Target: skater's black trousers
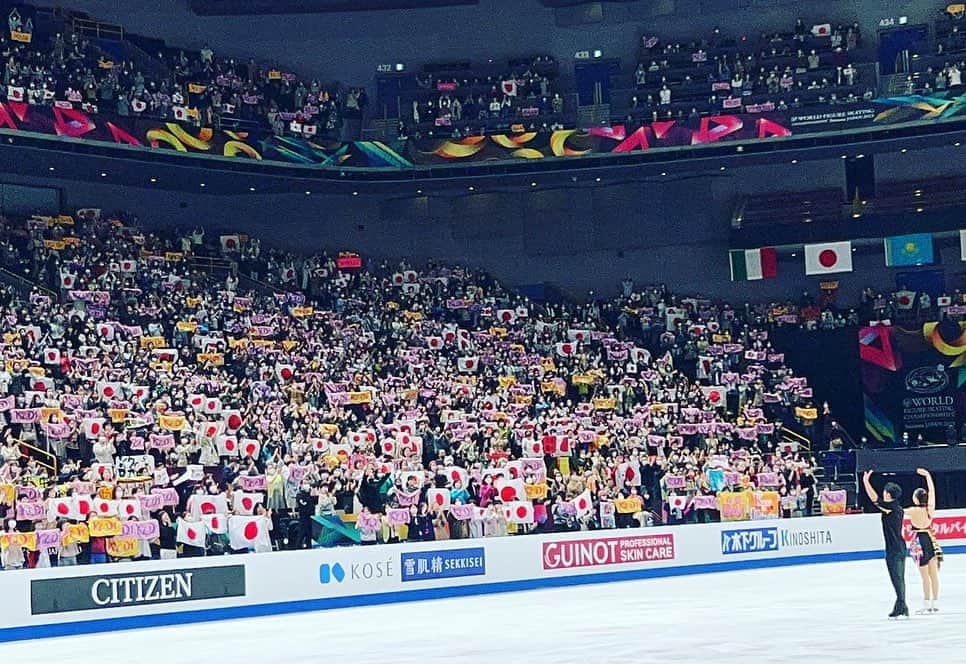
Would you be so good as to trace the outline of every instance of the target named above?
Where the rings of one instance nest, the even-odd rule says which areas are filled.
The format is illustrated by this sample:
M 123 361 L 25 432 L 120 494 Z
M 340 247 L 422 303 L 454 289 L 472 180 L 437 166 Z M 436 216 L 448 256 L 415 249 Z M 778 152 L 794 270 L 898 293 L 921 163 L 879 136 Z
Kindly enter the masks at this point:
M 905 581 L 904 577 L 905 571 L 906 556 L 904 555 L 886 555 L 886 562 L 891 582 L 895 590 L 897 606 L 900 607 L 905 606 L 906 601 L 905 590 Z

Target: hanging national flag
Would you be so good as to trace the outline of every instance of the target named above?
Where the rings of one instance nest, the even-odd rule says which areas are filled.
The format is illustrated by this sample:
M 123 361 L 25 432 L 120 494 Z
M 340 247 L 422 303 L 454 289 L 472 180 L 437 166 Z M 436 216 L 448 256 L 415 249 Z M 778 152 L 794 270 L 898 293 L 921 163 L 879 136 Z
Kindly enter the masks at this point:
M 852 258 L 852 247 L 850 241 L 808 245 L 804 245 L 806 275 L 818 275 L 843 272 L 849 272 L 853 271 Z
M 832 28 L 831 23 L 824 23 L 822 24 L 817 24 L 812 26 L 811 31 L 812 34 L 817 37 L 830 36 Z
M 934 263 L 934 253 L 932 237 L 930 233 L 922 233 L 888 237 L 884 239 L 885 262 L 887 266 L 903 266 L 928 265 Z
M 768 279 L 777 277 L 777 254 L 774 247 L 765 247 L 760 249 L 740 250 L 729 251 L 731 277 L 732 281 L 742 281 Z

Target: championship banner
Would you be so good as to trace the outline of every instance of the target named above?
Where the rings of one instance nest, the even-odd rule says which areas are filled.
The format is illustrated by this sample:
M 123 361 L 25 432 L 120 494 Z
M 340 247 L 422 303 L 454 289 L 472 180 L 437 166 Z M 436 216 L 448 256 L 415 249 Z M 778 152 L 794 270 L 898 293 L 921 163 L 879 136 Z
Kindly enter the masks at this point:
M 859 328 L 859 346 L 866 429 L 875 440 L 884 444 L 892 444 L 905 431 L 912 437 L 921 433 L 926 440 L 946 440 L 946 430 L 950 428 L 960 431 L 966 419 L 966 404 L 963 375 L 966 364 L 966 324 L 947 320 L 940 323 L 934 322 L 926 323 L 920 328 L 908 330 L 893 326 L 876 326 Z

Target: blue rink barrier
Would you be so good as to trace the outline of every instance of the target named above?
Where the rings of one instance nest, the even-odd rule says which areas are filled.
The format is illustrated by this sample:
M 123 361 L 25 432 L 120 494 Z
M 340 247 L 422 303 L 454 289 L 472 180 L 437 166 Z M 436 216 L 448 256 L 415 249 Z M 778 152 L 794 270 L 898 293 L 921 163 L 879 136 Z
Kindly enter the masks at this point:
M 768 558 L 590 573 L 567 576 L 549 575 L 539 578 L 344 596 L 162 613 L 4 628 L 0 628 L 0 643 L 21 640 L 60 637 L 101 632 L 148 628 L 214 621 L 271 616 L 287 613 L 317 611 L 478 595 L 558 588 L 573 586 L 691 575 L 783 567 L 799 565 L 864 561 L 884 558 L 882 550 L 873 550 Z M 947 554 L 966 554 L 966 545 L 945 545 L 942 550 Z M 14 571 L 0 574 L 21 574 L 26 572 Z

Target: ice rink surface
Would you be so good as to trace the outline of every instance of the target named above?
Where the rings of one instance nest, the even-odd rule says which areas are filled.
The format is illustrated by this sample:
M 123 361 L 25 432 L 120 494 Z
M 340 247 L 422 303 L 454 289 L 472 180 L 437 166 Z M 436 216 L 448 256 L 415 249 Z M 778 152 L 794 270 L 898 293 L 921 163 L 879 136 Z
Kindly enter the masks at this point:
M 893 601 L 884 561 L 825 564 L 699 575 L 316 612 L 71 637 L 0 645 L 0 659 L 18 664 L 65 662 L 72 664 L 172 664 L 225 662 L 395 664 L 484 662 L 502 664 L 549 662 L 556 664 L 719 662 L 897 662 L 966 663 L 966 556 L 948 556 L 942 572 L 943 587 L 939 614 L 894 621 L 886 618 Z M 908 601 L 913 611 L 921 606 L 921 588 L 918 572 L 910 561 L 906 571 Z

